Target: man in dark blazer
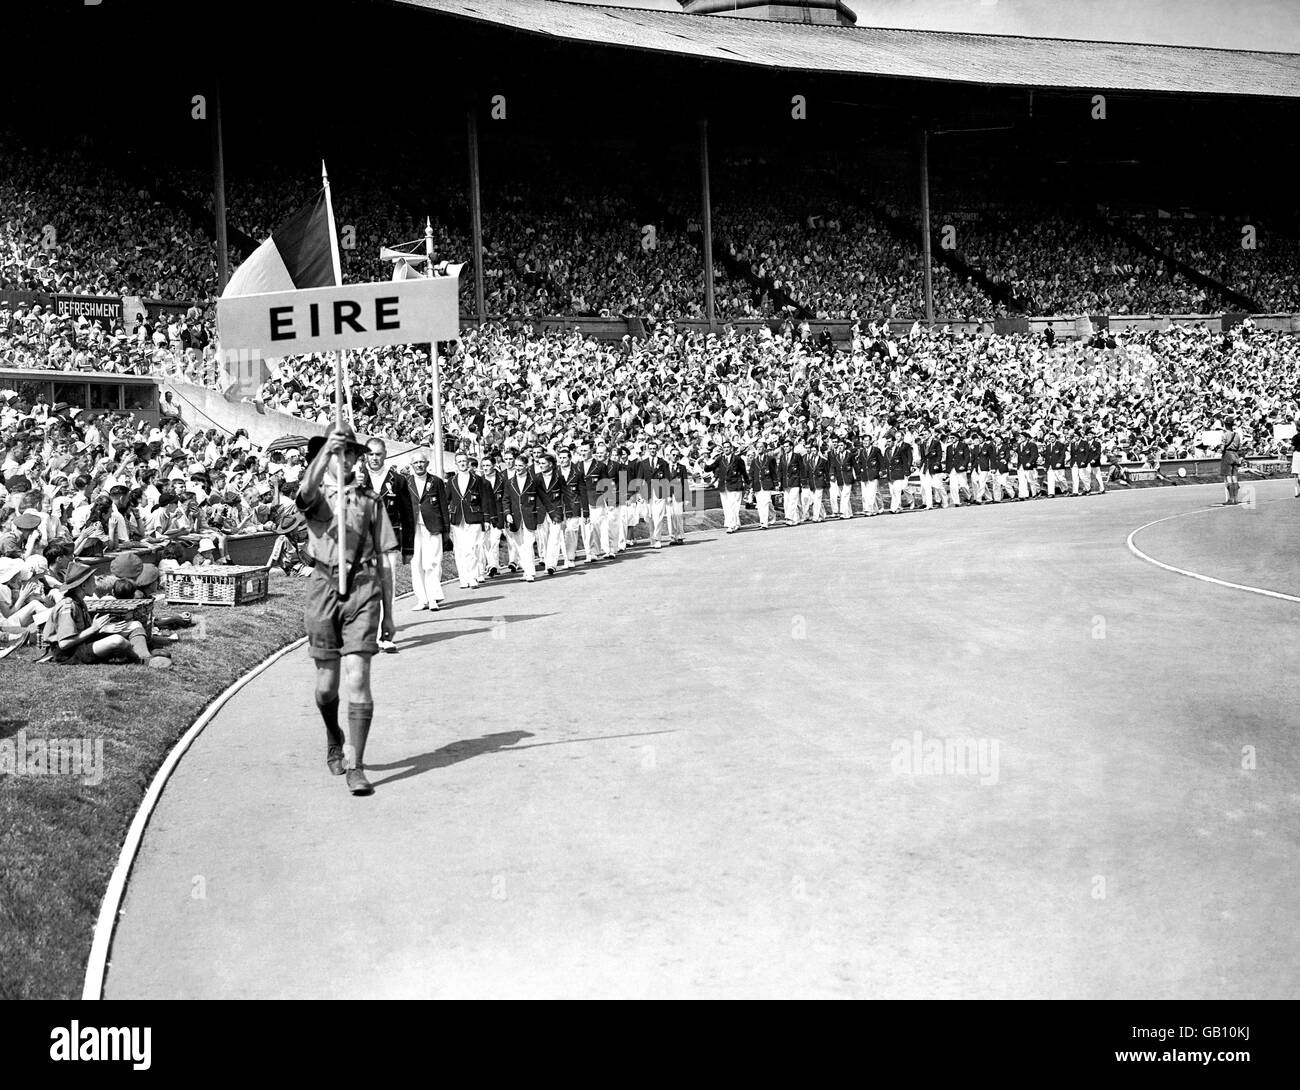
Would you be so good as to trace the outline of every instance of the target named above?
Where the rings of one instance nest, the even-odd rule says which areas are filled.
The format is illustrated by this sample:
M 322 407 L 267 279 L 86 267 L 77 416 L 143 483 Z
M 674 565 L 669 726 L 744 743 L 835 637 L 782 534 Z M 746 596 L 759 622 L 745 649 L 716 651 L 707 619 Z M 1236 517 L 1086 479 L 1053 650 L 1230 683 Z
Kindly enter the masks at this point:
M 370 488 L 376 495 L 387 513 L 400 551 L 392 554 L 387 565 L 382 565 L 382 577 L 390 585 L 385 588 L 384 601 L 393 601 L 392 581 L 399 555 L 403 563 L 410 564 L 411 554 L 406 548 L 407 539 L 414 536 L 411 495 L 405 477 L 387 461 L 385 440 L 375 437 L 368 442 L 365 460 L 366 477 Z M 396 633 L 395 620 L 385 612 L 381 620 L 379 643 L 380 650 L 391 653 L 397 649 L 394 640 Z
M 413 595 L 416 601 L 415 610 L 437 610 L 445 597 L 441 585 L 443 549 L 450 546 L 450 522 L 446 504 L 445 484 L 439 476 L 428 472 L 429 454 L 427 450 L 418 450 L 411 458 L 406 479 L 412 510 L 412 518 L 406 525 L 402 542 L 403 554 L 410 556 Z
M 902 513 L 903 499 L 912 468 L 911 462 L 912 448 L 897 431 L 891 431 L 886 450 L 887 471 L 891 496 L 890 513 Z
M 806 519 L 819 523 L 824 517 L 825 492 L 829 484 L 830 476 L 830 466 L 828 458 L 815 439 L 809 442 L 806 455 L 804 459 L 801 480 L 801 500 Z
M 1055 493 L 1055 487 L 1059 485 L 1062 494 L 1066 493 L 1065 470 L 1069 460 L 1069 448 L 1062 433 L 1056 437 L 1048 444 L 1044 455 L 1047 468 L 1046 494 L 1050 499 Z
M 974 468 L 972 489 L 975 503 L 982 504 L 991 502 L 990 476 L 994 468 L 996 453 L 996 448 L 991 438 L 982 427 L 974 430 L 975 439 L 972 445 L 974 462 Z
M 539 551 L 548 575 L 554 574 L 560 562 L 565 511 L 572 501 L 566 501 L 567 486 L 563 476 L 558 470 L 556 457 L 548 452 L 540 451 L 535 459 L 534 472 L 544 513 L 537 532 Z
M 1098 484 L 1097 494 L 1105 494 L 1105 476 L 1100 425 L 1096 429 L 1091 435 L 1086 437 L 1086 471 L 1084 479 L 1085 490 L 1091 491 L 1091 477 L 1095 471 Z
M 536 534 L 545 515 L 545 508 L 535 476 L 529 466 L 527 455 L 523 452 L 515 452 L 512 466 L 504 477 L 505 525 L 509 540 L 512 570 L 522 571 L 524 582 L 535 582 L 535 566 L 534 547 Z
M 478 572 L 481 537 L 490 524 L 495 513 L 491 492 L 481 476 L 471 470 L 468 454 L 462 451 L 456 454 L 456 472 L 449 477 L 446 483 L 446 497 L 456 568 L 462 589 L 473 589 L 479 587 Z
M 630 449 L 625 445 L 620 445 L 611 455 L 608 464 L 608 472 L 615 485 L 614 494 L 614 509 L 610 517 L 610 542 L 612 554 L 616 555 L 626 550 L 630 536 L 628 524 L 629 514 L 629 489 L 633 468 L 630 458 Z
M 831 450 L 828 456 L 829 468 L 831 509 L 833 515 L 837 515 L 842 519 L 852 519 L 852 493 L 855 480 L 852 452 L 844 438 L 838 437 L 832 440 Z
M 971 454 L 970 445 L 959 431 L 954 431 L 946 448 L 945 455 L 945 467 L 949 480 L 949 495 L 951 506 L 958 508 L 961 504 L 961 493 L 964 488 L 971 496 L 970 486 L 967 475 L 971 467 Z
M 770 436 L 760 436 L 753 444 L 746 467 L 751 489 L 754 495 L 757 510 L 759 527 L 763 529 L 768 528 L 772 515 L 772 495 L 779 487 L 777 460 L 770 450 Z
M 1087 468 L 1089 451 L 1087 442 L 1078 426 L 1072 428 L 1069 446 L 1069 463 L 1071 479 L 1071 493 L 1076 496 L 1087 493 L 1090 489 L 1090 485 L 1087 475 Z
M 673 445 L 668 449 L 667 458 L 669 469 L 668 495 L 667 499 L 668 511 L 668 530 L 670 542 L 674 544 L 684 543 L 685 500 L 691 495 L 689 479 L 690 473 L 684 453 L 679 446 Z
M 1039 447 L 1032 434 L 1027 432 L 1022 439 L 1017 450 L 1018 500 L 1025 500 L 1039 497 L 1038 476 Z
M 668 460 L 662 456 L 658 442 L 652 439 L 646 442 L 644 455 L 637 463 L 637 476 L 648 515 L 650 538 L 649 545 L 655 549 L 660 549 L 668 535 L 668 495 L 671 474 Z
M 945 459 L 942 439 L 932 421 L 927 421 L 924 438 L 918 442 L 918 451 L 921 493 L 926 509 L 932 509 L 936 495 L 939 507 L 948 506 L 947 491 L 944 486 Z
M 740 526 L 740 509 L 744 492 L 748 486 L 748 476 L 743 459 L 736 454 L 731 440 L 723 440 L 720 452 L 706 467 L 713 476 L 720 495 L 723 508 L 725 532 L 732 535 Z
M 859 486 L 861 502 L 864 516 L 870 517 L 876 515 L 879 465 L 879 451 L 871 434 L 864 434 L 853 456 L 854 474 Z
M 489 492 L 493 510 L 492 518 L 485 530 L 481 541 L 480 554 L 480 581 L 496 576 L 499 570 L 500 544 L 504 535 L 505 519 L 505 467 L 499 452 L 494 451 L 485 455 L 480 475 Z
M 617 508 L 617 478 L 611 471 L 607 444 L 602 438 L 594 442 L 584 439 L 579 445 L 579 460 L 577 465 L 582 474 L 589 517 L 584 524 L 584 554 L 591 559 L 612 558 L 610 525 Z
M 558 469 L 566 485 L 563 513 L 564 525 L 562 538 L 565 569 L 573 568 L 580 535 L 584 526 L 589 523 L 590 515 L 586 483 L 581 470 L 572 460 L 572 448 L 562 446 L 558 452 Z M 587 564 L 592 560 L 589 550 L 584 557 Z
M 783 497 L 785 522 L 789 525 L 798 525 L 801 520 L 800 512 L 803 469 L 803 457 L 796 452 L 794 438 L 788 434 L 782 443 L 782 452 L 777 461 L 778 475 Z

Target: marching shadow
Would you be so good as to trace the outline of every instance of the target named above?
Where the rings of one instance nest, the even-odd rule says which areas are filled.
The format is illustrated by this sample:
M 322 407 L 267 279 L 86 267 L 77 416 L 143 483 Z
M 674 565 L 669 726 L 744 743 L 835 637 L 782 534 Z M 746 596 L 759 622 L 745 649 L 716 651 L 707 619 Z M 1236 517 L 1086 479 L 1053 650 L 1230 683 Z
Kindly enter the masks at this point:
M 553 616 L 553 612 L 536 614 L 483 615 L 456 618 L 463 621 L 484 622 L 479 627 L 430 632 L 424 635 L 403 640 L 397 642 L 399 651 L 417 648 L 461 636 L 486 632 L 515 622 L 535 620 Z M 399 626 L 398 631 L 399 635 L 411 626 Z
M 366 763 L 367 771 L 404 770 L 378 780 L 372 780 L 372 785 L 376 788 L 404 780 L 486 754 L 585 742 L 657 735 L 676 732 L 670 729 L 641 732 L 582 737 L 521 745 L 515 744 L 527 738 L 536 736 L 530 732 L 521 730 L 492 733 L 473 739 L 458 740 L 432 751 L 386 764 Z

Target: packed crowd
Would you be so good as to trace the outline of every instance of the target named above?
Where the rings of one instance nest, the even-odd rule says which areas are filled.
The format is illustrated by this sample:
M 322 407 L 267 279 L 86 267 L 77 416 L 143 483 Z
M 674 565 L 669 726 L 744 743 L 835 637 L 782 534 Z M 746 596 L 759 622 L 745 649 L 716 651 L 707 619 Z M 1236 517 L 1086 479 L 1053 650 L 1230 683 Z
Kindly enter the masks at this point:
M 294 536 L 300 529 L 293 515 L 292 494 L 302 470 L 301 451 L 257 452 L 243 432 L 227 437 L 212 431 L 189 431 L 175 418 L 152 423 L 135 413 L 93 415 L 38 398 L 31 403 L 12 390 L 0 389 L 0 625 L 7 637 L 24 642 L 33 631 L 43 633 L 50 660 L 63 663 L 121 662 L 168 666 L 167 652 L 151 642 L 143 621 L 128 608 L 138 600 L 153 599 L 164 573 L 186 564 L 203 566 L 222 562 L 232 535 L 263 530 L 281 532 L 272 560 L 290 571 L 301 567 Z M 127 604 L 127 611 L 110 609 L 105 600 Z
M 1289 312 L 1300 308 L 1300 239 L 1269 229 L 1264 225 L 1249 224 L 1256 231 L 1253 239 L 1243 235 L 1242 220 L 1171 219 L 1145 224 L 1146 235 L 1164 251 L 1212 277 L 1256 303 L 1263 311 Z M 1255 243 L 1253 248 L 1243 246 L 1243 241 Z
M 558 157 L 538 162 L 526 179 L 512 173 L 485 188 L 483 205 L 485 298 L 488 312 L 505 316 L 600 316 L 699 317 L 705 306 L 697 199 L 690 181 L 633 161 L 613 176 Z M 206 225 L 212 200 L 208 177 L 163 161 L 135 173 L 157 179 L 156 191 L 183 197 L 181 209 L 81 150 L 52 150 L 0 133 L 0 288 L 205 301 L 216 295 L 216 258 Z M 911 197 L 890 200 L 857 199 L 829 172 L 788 166 L 776 175 L 743 161 L 718 167 L 728 181 L 714 193 L 715 299 L 719 318 L 776 317 L 788 304 L 824 319 L 910 318 L 923 314 L 923 267 L 918 245 L 897 224 L 917 221 Z M 1012 308 L 1034 314 L 1204 313 L 1222 307 L 1223 300 L 1180 275 L 1169 263 L 1141 252 L 1089 214 L 1023 203 L 1009 211 L 974 193 L 970 207 L 935 208 L 932 224 L 936 257 L 931 271 L 936 314 L 951 319 L 985 319 L 1007 313 L 979 284 L 938 261 L 944 226 L 954 226 L 957 259 L 1011 294 Z M 431 212 L 436 257 L 464 261 L 471 253 L 464 194 L 447 180 L 432 190 L 402 180 L 419 175 L 401 165 L 342 168 L 333 188 L 345 280 L 386 279 L 392 266 L 378 258 L 380 246 L 424 241 L 426 212 Z M 1265 231 L 1256 250 L 1242 250 L 1239 229 L 1223 223 L 1162 221 L 1131 224 L 1162 249 L 1271 309 L 1300 308 L 1300 243 Z M 312 181 L 280 172 L 227 178 L 227 215 L 233 231 L 259 241 L 305 200 Z M 462 276 L 462 310 L 472 309 L 469 267 Z M 653 245 L 643 228 L 654 225 Z
M 743 447 L 764 433 L 793 434 L 799 442 L 823 442 L 834 435 L 877 434 L 892 422 L 908 427 L 932 417 L 946 430 L 982 422 L 1013 434 L 1033 429 L 1042 437 L 1068 425 L 1100 432 L 1110 462 L 1202 456 L 1215 452 L 1203 437 L 1221 429 L 1224 414 L 1235 415 L 1252 453 L 1274 453 L 1273 424 L 1290 422 L 1300 377 L 1300 348 L 1293 337 L 1244 324 L 1226 336 L 1203 325 L 1048 342 L 1033 335 L 957 334 L 915 326 L 905 335 L 891 334 L 883 323 L 868 326 L 839 349 L 813 337 L 808 327 L 787 322 L 781 332 L 700 334 L 660 324 L 647 339 L 602 343 L 575 333 L 533 333 L 496 324 L 466 331 L 449 356 L 442 357 L 445 433 L 478 450 L 574 443 L 585 434 L 602 434 L 612 442 L 671 441 L 698 460 L 725 435 Z M 353 416 L 358 430 L 385 434 L 406 443 L 431 443 L 433 435 L 428 354 L 415 346 L 352 354 Z M 322 422 L 333 417 L 332 363 L 322 356 L 288 360 L 258 395 L 266 405 Z
M 1014 212 L 985 212 L 964 221 L 939 211 L 934 219 L 937 226 L 952 220 L 957 251 L 969 265 L 1011 290 L 1013 297 L 1031 314 L 1200 314 L 1222 309 L 1222 299 L 1182 276 L 1169 262 L 1146 254 L 1083 214 L 1069 215 L 1030 205 L 1018 205 Z

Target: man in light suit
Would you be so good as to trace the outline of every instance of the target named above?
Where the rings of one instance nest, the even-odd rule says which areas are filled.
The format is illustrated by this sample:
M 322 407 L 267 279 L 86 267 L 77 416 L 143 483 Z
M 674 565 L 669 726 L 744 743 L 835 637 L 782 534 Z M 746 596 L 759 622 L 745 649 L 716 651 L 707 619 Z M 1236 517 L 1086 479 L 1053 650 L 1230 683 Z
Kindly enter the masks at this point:
M 416 601 L 415 610 L 437 610 L 445 597 L 441 585 L 443 549 L 450 532 L 450 523 L 446 506 L 445 487 L 442 478 L 427 472 L 430 457 L 426 450 L 418 450 L 409 462 L 410 473 L 406 480 L 410 495 L 413 515 L 409 537 L 403 539 L 403 553 L 410 549 L 412 588 Z

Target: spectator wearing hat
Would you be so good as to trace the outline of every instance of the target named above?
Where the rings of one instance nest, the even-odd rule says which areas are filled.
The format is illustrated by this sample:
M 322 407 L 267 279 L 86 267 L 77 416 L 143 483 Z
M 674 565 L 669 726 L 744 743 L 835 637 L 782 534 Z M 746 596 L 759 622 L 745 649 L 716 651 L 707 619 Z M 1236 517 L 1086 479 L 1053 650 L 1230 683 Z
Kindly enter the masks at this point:
M 21 559 L 31 555 L 39 541 L 36 535 L 41 525 L 41 517 L 35 512 L 27 510 L 14 517 L 12 528 L 0 534 L 0 558 Z
M 46 660 L 65 665 L 85 665 L 109 662 L 134 662 L 161 668 L 171 666 L 171 658 L 151 653 L 143 626 L 137 620 L 124 623 L 122 632 L 109 632 L 117 623 L 105 613 L 89 617 L 85 603 L 86 587 L 94 575 L 94 567 L 74 560 L 68 567 L 59 590 L 62 596 L 55 604 L 45 625 L 44 634 L 51 651 Z
M 51 607 L 54 603 L 45 579 L 49 564 L 43 556 L 30 556 L 23 559 L 0 558 L 0 616 L 9 627 L 26 628 L 42 610 Z

